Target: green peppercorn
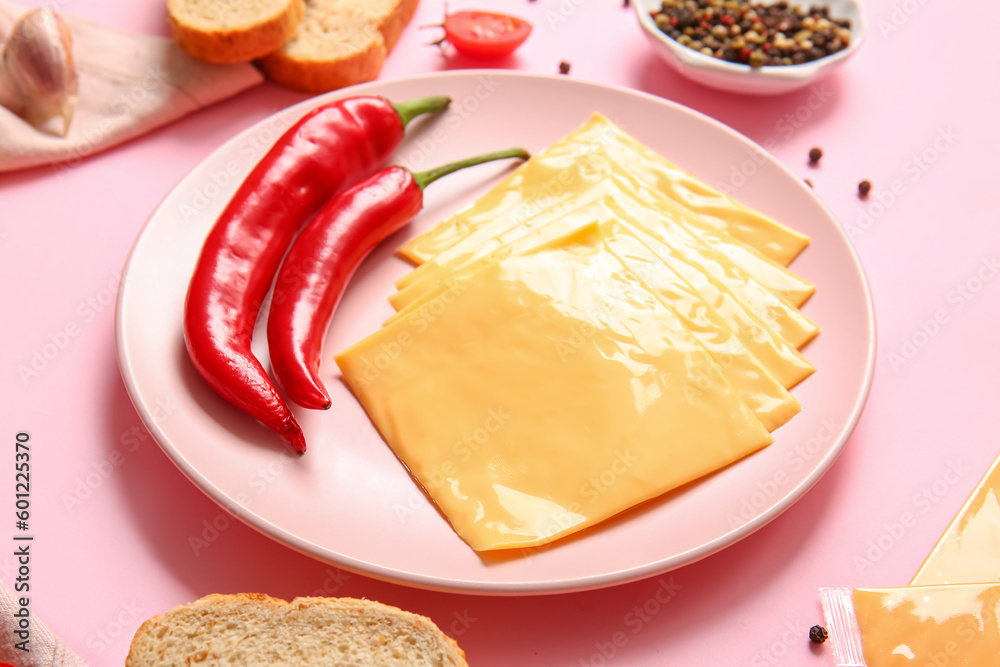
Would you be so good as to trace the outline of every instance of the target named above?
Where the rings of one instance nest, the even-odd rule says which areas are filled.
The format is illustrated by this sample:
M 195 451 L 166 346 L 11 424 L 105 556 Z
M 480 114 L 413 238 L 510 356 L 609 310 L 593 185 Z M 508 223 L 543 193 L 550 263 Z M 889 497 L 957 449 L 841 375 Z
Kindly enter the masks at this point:
M 754 68 L 758 68 L 764 66 L 767 62 L 767 56 L 761 51 L 755 50 L 749 55 L 748 62 L 749 65 Z
M 828 7 L 813 5 L 809 9 L 783 1 L 767 4 L 751 4 L 746 0 L 661 0 L 659 11 L 653 12 L 653 17 L 659 30 L 680 44 L 730 62 L 742 62 L 754 67 L 795 65 L 819 59 L 848 47 L 850 43 L 850 20 L 830 18 Z M 756 56 L 751 55 L 758 51 L 764 52 Z

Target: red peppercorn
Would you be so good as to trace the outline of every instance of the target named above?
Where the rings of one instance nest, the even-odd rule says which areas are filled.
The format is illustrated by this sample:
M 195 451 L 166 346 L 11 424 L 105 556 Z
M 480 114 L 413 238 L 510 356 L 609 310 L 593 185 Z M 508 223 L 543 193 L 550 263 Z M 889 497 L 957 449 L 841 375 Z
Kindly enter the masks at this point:
M 650 13 L 661 31 L 673 39 L 725 61 L 748 64 L 752 67 L 792 65 L 819 59 L 842 50 L 848 45 L 849 40 L 835 35 L 840 28 L 850 29 L 850 21 L 829 19 L 829 8 L 812 6 L 808 15 L 800 6 L 784 0 L 766 4 L 752 4 L 747 0 L 733 2 L 717 0 L 663 0 L 660 9 Z M 778 48 L 773 42 L 775 33 L 799 34 L 811 41 L 801 38 L 788 47 Z M 817 24 L 807 30 L 802 24 L 803 19 L 811 19 L 814 24 L 825 21 L 821 30 Z M 745 36 L 752 30 L 754 34 L 748 44 Z M 825 25 L 826 20 L 835 25 L 836 29 Z M 750 51 L 739 52 L 744 44 Z

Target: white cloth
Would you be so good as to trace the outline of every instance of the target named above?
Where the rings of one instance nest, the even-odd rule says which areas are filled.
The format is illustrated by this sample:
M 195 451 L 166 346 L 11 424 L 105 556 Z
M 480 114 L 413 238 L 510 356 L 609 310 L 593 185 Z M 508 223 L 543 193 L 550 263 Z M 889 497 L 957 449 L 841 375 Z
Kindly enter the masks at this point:
M 22 617 L 14 616 L 21 613 L 22 608 L 15 594 L 0 581 L 0 660 L 9 662 L 20 667 L 87 667 L 87 663 L 66 647 L 60 639 L 54 636 L 44 624 L 31 612 L 29 601 L 27 621 L 22 622 Z M 23 630 L 23 623 L 27 623 L 28 653 L 17 648 L 17 644 L 24 641 L 24 635 L 17 635 L 18 630 Z
M 73 39 L 73 54 L 79 77 L 79 97 L 67 137 L 62 137 L 38 130 L 4 107 L 0 106 L 0 172 L 47 164 L 70 166 L 98 152 L 143 134 L 198 109 L 234 95 L 263 81 L 263 75 L 250 64 L 216 65 L 202 62 L 182 52 L 171 40 L 161 37 L 130 33 L 60 12 L 70 29 Z M 4 0 L 0 0 L 0 34 L 5 34 L 4 25 L 9 26 L 28 8 Z

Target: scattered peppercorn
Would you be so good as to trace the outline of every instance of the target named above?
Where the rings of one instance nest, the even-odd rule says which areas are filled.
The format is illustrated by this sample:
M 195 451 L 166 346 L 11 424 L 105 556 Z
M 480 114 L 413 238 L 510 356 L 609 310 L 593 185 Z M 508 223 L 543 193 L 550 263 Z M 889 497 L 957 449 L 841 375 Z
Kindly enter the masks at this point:
M 814 186 L 813 182 L 809 179 L 807 178 L 803 181 L 811 188 L 815 187 Z
M 829 636 L 827 629 L 818 625 L 814 625 L 809 632 L 809 637 L 811 642 L 817 644 L 825 643 Z
M 823 156 L 823 152 L 821 148 L 817 147 L 813 147 L 809 152 L 809 160 L 811 164 L 817 164 Z
M 871 182 L 868 180 L 864 180 L 859 183 L 858 188 L 858 193 L 862 198 L 866 198 L 869 194 L 871 190 L 872 186 Z
M 562 60 L 559 64 L 559 73 L 564 75 L 570 72 L 571 65 L 569 61 Z
M 623 0 L 623 7 L 629 7 L 630 5 L 630 1 L 628 0 Z
M 849 19 L 830 18 L 828 6 L 813 5 L 808 8 L 782 1 L 771 4 L 752 4 L 746 0 L 662 0 L 660 9 L 651 13 L 659 29 L 680 44 L 725 61 L 746 64 L 752 67 L 795 65 L 819 59 L 847 48 L 851 39 L 851 23 Z

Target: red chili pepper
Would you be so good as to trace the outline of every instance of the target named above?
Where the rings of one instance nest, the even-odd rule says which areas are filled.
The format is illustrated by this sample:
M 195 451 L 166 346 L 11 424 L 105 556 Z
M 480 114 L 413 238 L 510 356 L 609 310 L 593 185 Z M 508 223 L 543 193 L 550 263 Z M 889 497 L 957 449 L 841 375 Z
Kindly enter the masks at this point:
M 280 137 L 237 190 L 208 235 L 196 265 L 187 293 L 184 315 L 184 338 L 191 360 L 204 379 L 229 402 L 284 436 L 297 451 L 305 451 L 305 440 L 298 423 L 251 350 L 251 338 L 257 315 L 282 259 L 299 227 L 327 200 L 369 175 L 385 163 L 402 141 L 406 124 L 415 116 L 442 108 L 451 100 L 443 97 L 430 97 L 395 105 L 380 97 L 353 97 L 327 104 L 308 113 Z
M 364 258 L 385 239 L 406 225 L 423 208 L 423 188 L 438 178 L 459 169 L 497 159 L 530 157 L 521 149 L 513 149 L 449 164 L 429 171 L 414 174 L 402 167 L 389 167 L 343 193 L 325 206 L 301 233 L 284 260 L 275 283 L 267 325 L 268 344 L 273 373 L 290 398 L 303 407 L 326 410 L 331 404 L 329 396 L 319 377 L 320 355 L 324 336 L 344 288 Z

